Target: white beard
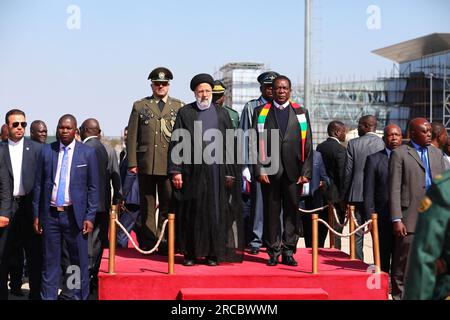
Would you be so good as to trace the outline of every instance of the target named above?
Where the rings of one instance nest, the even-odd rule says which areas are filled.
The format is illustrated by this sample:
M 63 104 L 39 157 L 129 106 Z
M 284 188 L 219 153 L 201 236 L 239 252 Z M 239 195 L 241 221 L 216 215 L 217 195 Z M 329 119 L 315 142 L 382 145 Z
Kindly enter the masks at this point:
M 196 97 L 196 99 L 197 105 L 200 110 L 205 110 L 209 108 L 211 104 L 211 100 L 207 99 L 209 100 L 203 100 L 202 102 L 201 98 Z

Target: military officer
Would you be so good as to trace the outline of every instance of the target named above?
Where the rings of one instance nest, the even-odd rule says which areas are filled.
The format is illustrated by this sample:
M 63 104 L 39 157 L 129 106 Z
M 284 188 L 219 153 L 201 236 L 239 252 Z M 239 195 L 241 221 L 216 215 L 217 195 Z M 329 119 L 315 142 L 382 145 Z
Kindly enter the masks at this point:
M 243 179 L 242 198 L 244 210 L 245 227 L 247 236 L 246 242 L 250 248 L 250 254 L 257 255 L 263 242 L 262 238 L 263 230 L 263 208 L 262 193 L 260 184 L 252 175 L 252 164 L 249 157 L 249 139 L 244 139 L 241 152 L 243 157 L 242 161 L 244 162 L 243 171 Z M 273 81 L 279 74 L 273 71 L 268 71 L 258 75 L 257 80 L 260 84 L 260 88 L 261 96 L 246 103 L 242 111 L 239 127 L 246 133 L 252 127 L 253 111 L 258 107 L 271 102 L 273 97 L 272 93 Z
M 128 124 L 128 137 L 127 141 L 128 161 L 128 167 L 130 172 L 138 175 L 140 190 L 140 202 L 142 225 L 142 249 L 147 250 L 153 248 L 156 243 L 160 233 L 162 224 L 167 217 L 171 202 L 171 185 L 167 175 L 168 147 L 176 117 L 179 110 L 185 103 L 168 95 L 170 85 L 173 75 L 169 69 L 162 67 L 158 67 L 151 72 L 148 78 L 151 82 L 152 96 L 134 102 Z M 156 226 L 156 192 L 157 192 L 159 205 L 158 226 Z M 167 250 L 167 246 L 164 241 L 157 250 L 163 255 Z
M 230 107 L 224 104 L 225 96 L 225 92 L 226 88 L 222 81 L 218 80 L 215 80 L 213 90 L 212 89 L 213 98 L 212 102 L 219 106 L 220 106 L 226 109 L 231 119 L 232 124 L 234 129 L 235 129 L 240 126 L 239 125 L 239 113 Z
M 409 263 L 405 284 L 405 291 L 403 299 L 414 300 L 419 300 L 444 299 L 450 295 L 450 186 L 450 171 L 446 171 L 442 176 L 437 176 L 426 196 L 422 201 L 419 211 L 420 212 L 416 228 L 415 236 L 410 253 Z

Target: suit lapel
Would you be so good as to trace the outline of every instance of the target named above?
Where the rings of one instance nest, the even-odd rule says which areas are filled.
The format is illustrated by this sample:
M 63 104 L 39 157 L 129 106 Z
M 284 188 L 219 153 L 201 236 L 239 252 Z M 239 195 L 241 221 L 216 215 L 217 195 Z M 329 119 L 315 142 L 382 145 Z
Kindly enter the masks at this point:
M 29 166 L 30 158 L 31 151 L 32 146 L 30 142 L 26 139 L 24 137 L 24 143 L 22 161 L 22 169 L 21 167 L 22 173 L 22 177 L 26 177 L 26 173 L 25 170 L 30 167 Z
M 436 160 L 441 158 L 439 156 L 435 156 L 435 153 L 436 151 L 441 152 L 440 150 L 430 145 L 430 146 L 427 147 L 428 151 L 428 156 L 430 169 L 431 175 L 433 178 L 435 175 L 434 169 L 439 168 L 440 164 L 436 162 Z
M 408 145 L 408 152 L 418 163 L 421 167 L 422 168 L 425 170 L 424 164 L 422 162 L 416 150 L 412 145 Z
M 13 172 L 12 167 L 10 154 L 9 149 L 9 142 L 6 142 L 4 146 L 5 147 L 6 161 L 7 166 L 11 177 L 13 178 Z
M 296 113 L 291 105 L 291 104 L 288 105 L 289 111 L 288 123 L 285 136 L 284 135 L 283 140 L 285 140 L 289 134 L 293 134 L 293 135 L 297 134 L 297 132 L 296 128 L 300 127 L 299 126 Z
M 52 146 L 52 176 L 54 183 L 55 181 L 57 168 L 58 164 L 59 148 L 59 143 L 57 140 Z
M 386 149 L 383 149 L 380 153 L 382 157 L 383 161 L 379 161 L 381 162 L 381 164 L 386 171 L 388 171 L 389 159 Z
M 72 180 L 75 179 L 74 175 L 75 169 L 78 163 L 79 153 L 78 151 L 79 147 L 79 142 L 76 142 L 75 145 L 72 156 L 71 166 L 70 177 L 70 181 L 74 181 Z
M 160 116 L 161 114 L 161 113 L 155 99 L 152 96 L 144 103 L 149 113 L 150 117 L 155 116 Z
M 279 129 L 279 127 L 277 119 L 275 113 L 275 109 L 274 109 L 275 107 L 272 101 L 271 106 L 271 107 L 268 112 L 267 119 L 266 117 L 265 129 L 269 130 L 272 129 Z M 279 139 L 281 142 L 283 138 L 280 131 L 279 138 Z
M 172 103 L 172 100 L 169 96 L 168 99 L 164 106 L 163 111 L 162 109 L 161 115 L 162 117 L 171 112 L 173 112 L 173 108 L 171 107 Z M 158 109 L 159 111 L 159 106 Z

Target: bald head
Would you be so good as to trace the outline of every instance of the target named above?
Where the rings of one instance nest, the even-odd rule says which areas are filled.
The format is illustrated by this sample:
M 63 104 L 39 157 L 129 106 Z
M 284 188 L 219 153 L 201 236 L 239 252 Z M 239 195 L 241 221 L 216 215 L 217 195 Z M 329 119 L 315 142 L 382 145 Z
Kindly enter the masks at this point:
M 384 132 L 383 141 L 384 141 L 386 146 L 389 150 L 393 150 L 398 147 L 401 146 L 402 140 L 402 133 L 401 129 L 398 125 L 394 124 L 389 124 L 384 128 Z
M 359 119 L 358 126 L 358 135 L 363 137 L 366 133 L 371 132 L 375 132 L 376 130 L 377 124 L 377 120 L 375 116 L 371 115 L 365 115 Z
M 448 136 L 447 131 L 443 124 L 439 122 L 434 121 L 431 123 L 432 131 L 432 141 L 431 143 L 436 147 L 440 149 L 443 148 L 446 142 Z
M 1 128 L 1 141 L 6 141 L 8 139 L 9 133 L 8 125 L 7 124 L 3 124 Z
M 39 120 L 36 120 L 31 123 L 30 130 L 30 139 L 39 143 L 45 143 L 47 139 L 48 130 L 46 125 L 43 121 Z
M 412 141 L 420 146 L 425 147 L 431 144 L 431 139 L 432 131 L 431 124 L 424 118 L 415 118 L 413 119 L 412 119 L 409 126 L 410 130 L 411 138 Z
M 338 139 L 339 141 L 344 142 L 345 142 L 346 133 L 347 131 L 346 127 L 344 123 L 339 121 L 332 121 L 328 124 L 327 128 L 327 132 L 330 137 L 334 137 Z
M 84 121 L 80 127 L 80 135 L 83 140 L 91 136 L 98 136 L 100 135 L 101 131 L 99 123 L 96 119 L 92 118 L 89 118 Z

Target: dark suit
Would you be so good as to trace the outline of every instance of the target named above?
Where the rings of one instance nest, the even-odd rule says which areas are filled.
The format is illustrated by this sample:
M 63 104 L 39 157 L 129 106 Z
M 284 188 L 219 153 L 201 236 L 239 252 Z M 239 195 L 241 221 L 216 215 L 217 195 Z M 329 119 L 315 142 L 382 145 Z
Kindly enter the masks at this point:
M 89 269 L 91 281 L 91 290 L 96 289 L 98 280 L 97 276 L 100 267 L 103 249 L 108 247 L 108 232 L 109 212 L 111 196 L 110 176 L 108 170 L 108 154 L 105 147 L 97 137 L 91 137 L 87 140 L 85 140 L 84 144 L 95 149 L 97 160 L 98 168 L 99 186 L 98 190 L 99 196 L 99 203 L 95 219 L 94 230 L 88 236 Z
M 61 212 L 56 211 L 51 205 L 52 191 L 58 182 L 54 180 L 57 172 L 60 143 L 56 142 L 49 145 L 44 145 L 37 165 L 33 209 L 34 217 L 39 218 L 43 231 L 43 249 L 44 253 L 42 281 L 42 290 L 41 294 L 43 299 L 56 299 L 59 284 L 61 252 L 61 239 L 66 240 L 70 258 L 70 264 L 79 267 L 80 280 L 81 284 L 73 289 L 72 297 L 76 299 L 87 299 L 89 295 L 88 251 L 87 236 L 82 234 L 83 222 L 88 221 L 94 223 L 99 201 L 98 167 L 96 154 L 94 149 L 75 141 L 70 173 L 69 193 L 71 198 L 72 205 Z
M 330 184 L 330 180 L 327 174 L 320 152 L 316 151 L 313 151 L 313 165 L 312 178 L 309 185 L 310 190 L 308 196 L 301 197 L 304 202 L 304 208 L 310 210 L 324 206 L 324 194 L 320 187 L 320 182 L 323 181 L 329 188 Z M 312 226 L 311 215 L 306 213 L 302 213 L 301 218 L 303 226 L 304 238 L 306 247 L 312 247 Z M 323 248 L 327 234 L 328 228 L 322 224 L 319 224 L 318 234 L 319 242 L 319 247 Z M 319 217 L 327 222 L 327 208 L 319 212 Z
M 379 245 L 380 250 L 381 270 L 390 274 L 391 264 L 391 259 L 394 239 L 392 229 L 392 223 L 389 208 L 389 201 L 390 195 L 388 186 L 389 182 L 389 160 L 387 151 L 385 149 L 367 157 L 364 174 L 364 204 L 366 217 L 366 221 L 372 217 L 369 216 L 373 213 L 377 213 L 378 217 Z
M 280 128 L 274 104 L 272 102 L 263 128 L 268 131 L 266 149 L 268 155 L 271 151 L 272 144 L 276 141 L 271 140 L 271 132 L 274 128 L 279 130 L 279 148 L 271 154 L 272 160 L 271 164 L 263 164 L 259 161 L 254 167 L 256 177 L 267 173 L 271 184 L 261 184 L 263 196 L 264 210 L 264 240 L 268 249 L 268 253 L 271 258 L 276 258 L 281 254 L 289 256 L 296 252 L 296 248 L 299 235 L 299 227 L 297 222 L 298 208 L 300 197 L 300 185 L 295 184 L 301 175 L 311 179 L 312 173 L 312 140 L 311 129 L 307 110 L 302 108 L 306 118 L 308 127 L 305 147 L 304 162 L 302 162 L 301 133 L 295 111 L 291 104 L 287 107 L 288 117 L 284 135 L 282 132 L 284 128 Z M 263 106 L 255 108 L 253 116 L 253 128 L 257 130 L 257 120 Z M 283 208 L 283 232 L 281 232 L 280 212 Z M 256 150 L 257 141 L 251 141 L 252 149 Z M 261 152 L 258 143 L 258 152 Z
M 124 203 L 126 210 L 120 215 L 119 220 L 129 233 L 133 229 L 140 245 L 142 241 L 141 236 L 141 225 L 139 207 L 140 202 L 139 193 L 139 185 L 137 175 L 129 172 L 128 169 L 128 158 L 125 150 L 123 150 L 120 155 L 121 160 L 119 165 L 122 184 L 122 192 Z M 127 247 L 128 243 L 128 238 L 120 228 L 117 234 L 117 242 L 120 247 Z
M 389 190 L 391 195 L 390 202 L 390 211 L 392 220 L 399 219 L 403 222 L 407 229 L 408 235 L 403 238 L 395 237 L 394 253 L 393 258 L 393 280 L 392 295 L 394 299 L 401 299 L 404 285 L 404 277 L 408 261 L 409 252 L 414 236 L 418 215 L 418 210 L 421 201 L 426 194 L 425 183 L 425 167 L 413 145 L 411 144 L 401 146 L 394 150 L 390 157 L 389 168 Z M 427 147 L 430 171 L 433 179 L 444 171 L 444 163 L 442 151 L 431 145 Z
M 363 200 L 363 192 L 364 168 L 367 156 L 382 150 L 385 146 L 383 140 L 374 133 L 370 132 L 358 138 L 353 139 L 348 142 L 347 153 L 346 167 L 344 183 L 344 190 L 349 203 L 355 206 L 355 217 L 359 225 L 363 223 L 365 218 Z M 364 235 L 361 233 L 356 233 L 356 257 L 361 260 L 363 260 L 363 243 Z
M 316 150 L 320 152 L 325 166 L 327 175 L 330 179 L 331 184 L 326 191 L 327 202 L 331 202 L 335 207 L 341 223 L 344 221 L 345 216 L 345 212 L 340 205 L 340 202 L 345 199 L 344 184 L 345 170 L 345 166 L 347 154 L 346 148 L 335 139 L 330 137 L 329 138 L 317 146 Z M 334 240 L 335 248 L 341 249 L 341 238 L 333 234 Z M 335 224 L 334 229 L 341 233 L 343 228 L 337 224 Z
M 21 257 L 23 250 L 25 250 L 29 275 L 30 291 L 29 299 L 39 299 L 40 286 L 41 280 L 41 263 L 42 259 L 41 242 L 41 237 L 35 234 L 33 230 L 33 218 L 32 203 L 34 180 L 37 160 L 41 149 L 41 145 L 23 137 L 23 149 L 21 169 L 22 183 L 24 195 L 14 198 L 8 211 L 4 213 L 10 217 L 8 228 L 4 228 L 2 237 L 6 237 L 4 244 L 0 285 L 3 298 L 4 297 L 5 289 L 7 294 L 7 276 L 3 267 L 4 263 L 9 263 L 11 259 L 17 259 Z M 11 197 L 13 196 L 14 182 L 14 178 L 9 149 L 8 143 L 4 143 L 0 148 L 2 148 L 3 158 L 2 166 L 6 167 L 8 172 L 7 177 L 7 187 Z

